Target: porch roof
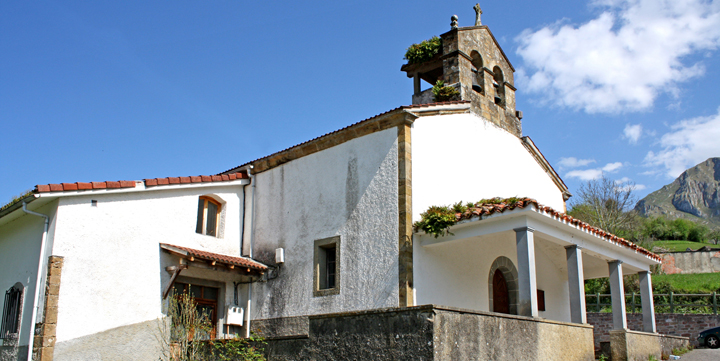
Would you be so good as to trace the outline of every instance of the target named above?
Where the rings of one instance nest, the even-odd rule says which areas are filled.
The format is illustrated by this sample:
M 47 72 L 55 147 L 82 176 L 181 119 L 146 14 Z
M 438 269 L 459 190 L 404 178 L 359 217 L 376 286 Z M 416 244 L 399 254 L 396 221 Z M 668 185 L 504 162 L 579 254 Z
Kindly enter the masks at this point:
M 415 233 L 423 247 L 466 238 L 505 231 L 520 227 L 531 227 L 564 244 L 576 244 L 592 252 L 625 261 L 629 258 L 633 258 L 635 266 L 659 264 L 662 259 L 656 254 L 629 241 L 598 228 L 541 204 L 531 198 L 522 198 L 507 202 L 477 204 L 463 213 L 456 213 L 457 223 L 449 229 L 454 234 L 436 238 L 430 235 Z
M 177 255 L 192 262 L 198 260 L 209 262 L 215 265 L 219 264 L 233 270 L 237 266 L 239 270 L 244 270 L 248 272 L 251 270 L 258 271 L 261 273 L 267 270 L 268 266 L 265 265 L 250 258 L 226 255 L 188 248 L 164 243 L 160 243 L 160 247 L 167 252 Z

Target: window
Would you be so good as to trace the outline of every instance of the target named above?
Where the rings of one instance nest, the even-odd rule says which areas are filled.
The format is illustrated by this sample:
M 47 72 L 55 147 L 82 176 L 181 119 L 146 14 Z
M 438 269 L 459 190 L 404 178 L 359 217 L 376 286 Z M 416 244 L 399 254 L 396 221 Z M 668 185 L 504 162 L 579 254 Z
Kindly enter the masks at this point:
M 22 285 L 16 284 L 8 290 L 6 290 L 2 316 L 2 322 L 0 326 L 0 339 L 13 339 L 17 338 L 19 332 L 23 290 Z
M 315 241 L 314 260 L 314 296 L 323 296 L 339 294 L 340 282 L 340 237 L 337 236 Z
M 216 328 L 217 322 L 218 296 L 220 292 L 220 288 L 192 284 L 177 282 L 173 284 L 174 297 L 181 297 L 184 295 L 189 295 L 195 303 L 198 314 L 205 314 L 211 323 L 212 328 L 208 337 L 212 339 L 216 338 L 217 331 Z
M 546 311 L 545 298 L 545 294 L 544 290 L 539 290 L 538 288 L 537 293 L 537 297 L 538 311 Z
M 202 196 L 199 197 L 196 229 L 196 233 L 218 237 L 218 222 L 221 206 L 219 202 L 209 197 Z

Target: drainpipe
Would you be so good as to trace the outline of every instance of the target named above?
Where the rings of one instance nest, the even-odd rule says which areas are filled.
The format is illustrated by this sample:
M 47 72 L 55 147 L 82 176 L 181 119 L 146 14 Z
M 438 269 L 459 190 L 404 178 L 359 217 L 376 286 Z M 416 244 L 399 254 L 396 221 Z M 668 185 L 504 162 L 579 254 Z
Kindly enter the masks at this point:
M 250 210 L 251 214 L 250 216 L 251 220 L 250 229 L 249 256 L 252 260 L 253 256 L 254 236 L 255 214 L 255 202 L 256 186 L 255 175 L 252 174 L 252 170 L 253 166 L 251 164 L 247 169 L 247 173 L 250 179 L 251 183 L 252 191 L 251 206 Z M 253 285 L 252 280 L 248 284 L 248 289 L 246 313 L 246 338 L 249 338 L 251 334 L 251 317 L 252 295 L 252 289 Z
M 49 217 L 46 215 L 31 211 L 26 208 L 27 203 L 23 201 L 22 209 L 25 213 L 45 218 L 44 227 L 41 242 L 38 266 L 38 270 L 35 287 L 34 304 L 31 317 L 31 328 L 28 339 L 28 353 L 27 360 L 32 361 L 35 327 L 39 308 L 40 282 L 41 281 L 44 267 L 44 259 L 47 235 L 49 226 Z

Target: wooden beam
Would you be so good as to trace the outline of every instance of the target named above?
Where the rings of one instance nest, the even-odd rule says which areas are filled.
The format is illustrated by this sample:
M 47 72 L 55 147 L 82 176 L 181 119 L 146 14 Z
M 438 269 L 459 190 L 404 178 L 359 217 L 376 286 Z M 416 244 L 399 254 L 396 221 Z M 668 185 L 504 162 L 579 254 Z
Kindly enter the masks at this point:
M 180 273 L 183 269 L 187 269 L 189 267 L 186 265 L 181 265 L 168 267 L 165 269 L 169 271 L 172 269 L 173 273 L 170 280 L 166 286 L 163 293 L 163 299 L 166 299 L 176 279 Z

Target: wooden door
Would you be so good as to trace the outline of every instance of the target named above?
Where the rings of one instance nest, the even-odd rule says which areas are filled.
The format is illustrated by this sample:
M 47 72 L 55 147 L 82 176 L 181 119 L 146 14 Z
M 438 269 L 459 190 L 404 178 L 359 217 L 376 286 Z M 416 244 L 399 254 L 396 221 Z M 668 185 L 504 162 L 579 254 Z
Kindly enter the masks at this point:
M 494 272 L 493 278 L 493 312 L 505 313 L 508 314 L 509 312 L 509 295 L 507 283 L 502 271 L 499 269 Z

